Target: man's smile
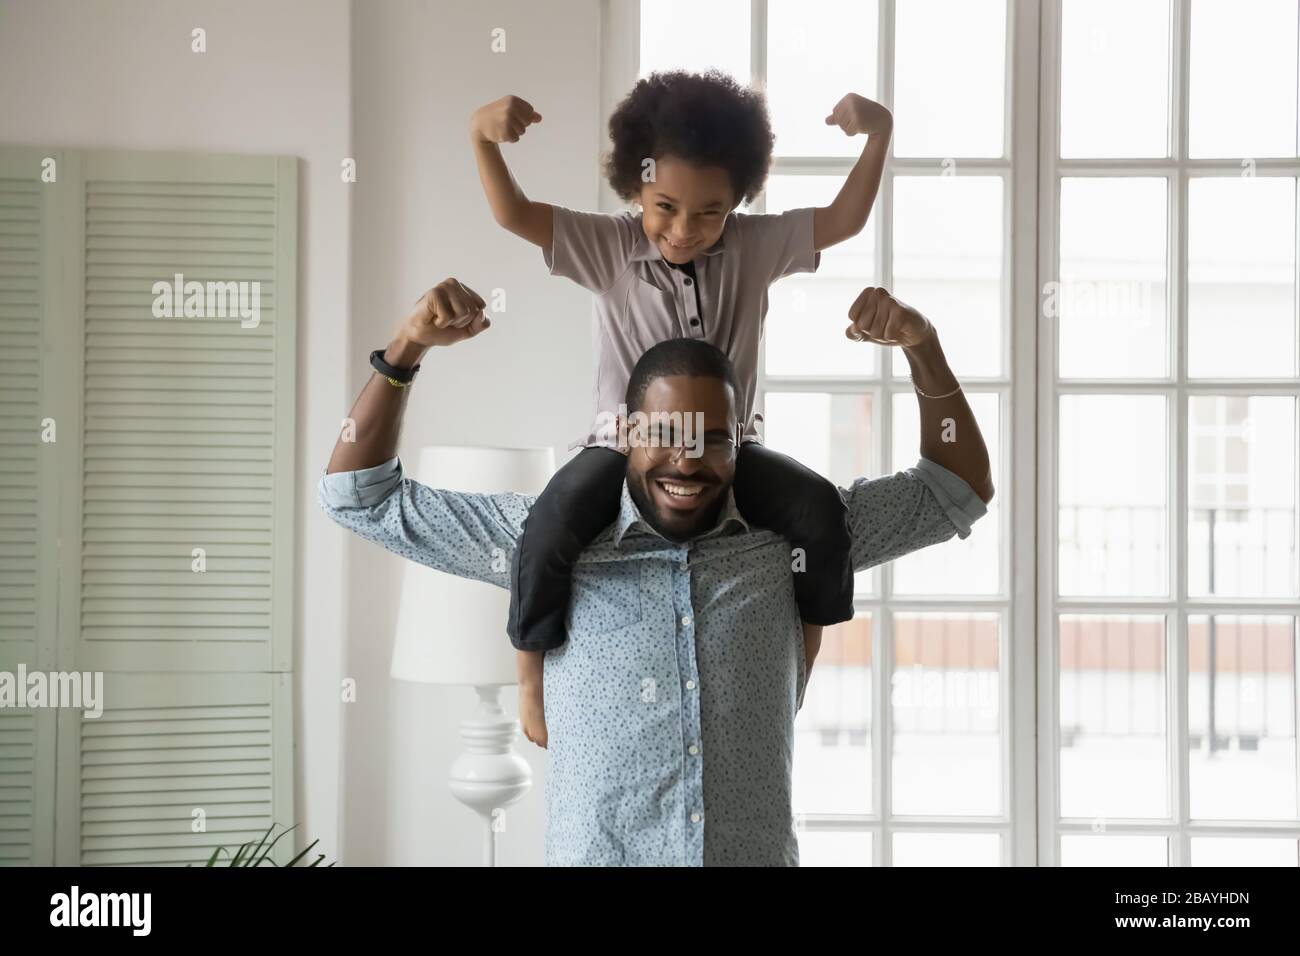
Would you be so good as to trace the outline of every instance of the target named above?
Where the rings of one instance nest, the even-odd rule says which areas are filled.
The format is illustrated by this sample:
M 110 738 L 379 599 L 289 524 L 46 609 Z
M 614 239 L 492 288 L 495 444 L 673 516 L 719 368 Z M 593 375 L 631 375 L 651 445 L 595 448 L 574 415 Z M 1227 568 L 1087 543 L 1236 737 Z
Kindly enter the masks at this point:
M 697 480 L 680 478 L 654 478 L 652 482 L 656 498 L 661 506 L 678 513 L 690 513 L 699 508 L 709 496 L 704 493 L 712 483 Z

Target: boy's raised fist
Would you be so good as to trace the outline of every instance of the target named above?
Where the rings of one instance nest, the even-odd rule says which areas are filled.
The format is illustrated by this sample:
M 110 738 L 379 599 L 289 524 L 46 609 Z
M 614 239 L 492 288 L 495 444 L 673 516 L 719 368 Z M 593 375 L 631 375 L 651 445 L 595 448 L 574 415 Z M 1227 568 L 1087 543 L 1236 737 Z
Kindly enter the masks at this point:
M 881 104 L 854 93 L 848 93 L 840 100 L 825 119 L 826 125 L 838 125 L 846 135 L 892 133 L 893 117 L 889 110 Z
M 471 133 L 475 139 L 490 143 L 517 142 L 529 125 L 541 122 L 542 117 L 528 102 L 517 96 L 508 95 L 477 109 L 471 116 Z

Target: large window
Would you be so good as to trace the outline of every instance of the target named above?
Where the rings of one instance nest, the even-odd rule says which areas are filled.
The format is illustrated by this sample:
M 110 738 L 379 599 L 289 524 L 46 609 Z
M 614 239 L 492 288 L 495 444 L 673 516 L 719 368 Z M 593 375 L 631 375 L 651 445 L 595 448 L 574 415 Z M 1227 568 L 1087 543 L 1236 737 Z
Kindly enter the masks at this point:
M 862 287 L 880 284 L 932 316 L 988 443 L 998 494 L 973 535 L 858 575 L 856 620 L 827 631 L 797 728 L 795 804 L 805 865 L 1297 863 L 1296 655 L 1297 577 L 1297 46 L 1296 0 L 1044 0 L 713 0 L 644 0 L 608 6 L 606 105 L 652 69 L 719 67 L 766 90 L 778 145 L 770 180 L 753 211 L 775 211 L 831 201 L 865 144 L 822 123 L 836 101 L 850 90 L 884 102 L 896 115 L 892 154 L 868 228 L 858 237 L 824 252 L 819 272 L 773 285 L 759 393 L 768 442 L 842 484 L 916 463 L 919 417 L 904 358 L 845 340 L 846 310 Z
M 1296 865 L 1297 385 L 1297 4 L 1293 1 L 1067 0 L 1045 6 L 1042 132 L 1043 175 L 1039 238 L 1045 288 L 1041 380 L 1040 533 L 1050 542 L 1039 570 L 1041 675 L 1041 796 L 1048 823 L 1041 834 L 1040 859 L 1065 864 Z

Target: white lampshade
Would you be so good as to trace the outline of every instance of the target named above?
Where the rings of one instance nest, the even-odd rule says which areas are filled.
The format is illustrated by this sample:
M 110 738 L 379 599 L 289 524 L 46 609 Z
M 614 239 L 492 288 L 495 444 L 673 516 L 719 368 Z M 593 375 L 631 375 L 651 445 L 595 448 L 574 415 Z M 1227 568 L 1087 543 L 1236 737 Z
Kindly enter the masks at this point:
M 510 591 L 492 585 L 440 572 L 413 562 L 405 564 L 391 674 L 396 679 L 425 683 L 485 686 L 516 684 L 515 650 L 506 633 Z M 432 488 L 485 493 L 515 492 L 537 494 L 545 487 L 555 469 L 552 448 L 522 449 L 460 446 L 428 446 L 421 450 L 413 478 Z M 508 550 L 501 558 L 508 573 L 511 554 Z

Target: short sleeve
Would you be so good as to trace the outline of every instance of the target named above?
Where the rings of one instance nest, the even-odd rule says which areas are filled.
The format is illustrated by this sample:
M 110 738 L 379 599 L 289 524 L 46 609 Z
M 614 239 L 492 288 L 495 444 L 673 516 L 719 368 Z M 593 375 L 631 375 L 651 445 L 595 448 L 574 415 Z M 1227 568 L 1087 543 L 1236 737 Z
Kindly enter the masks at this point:
M 568 278 L 596 294 L 607 292 L 628 268 L 640 239 L 637 218 L 627 213 L 611 214 L 578 211 L 553 204 L 553 234 L 549 252 L 543 247 L 543 258 L 551 274 Z
M 737 214 L 737 225 L 741 232 L 747 266 L 766 276 L 770 282 L 795 273 L 816 273 L 820 263 L 820 253 L 814 249 L 814 223 L 815 207 L 803 207 L 776 214 Z

